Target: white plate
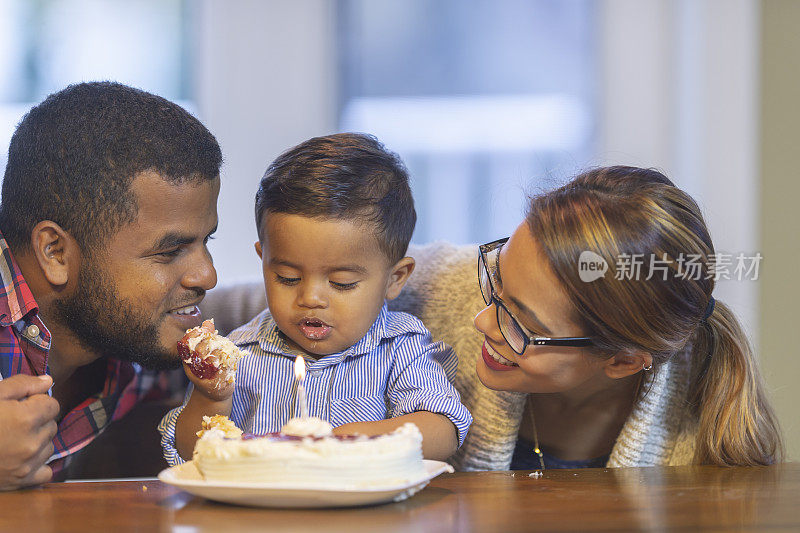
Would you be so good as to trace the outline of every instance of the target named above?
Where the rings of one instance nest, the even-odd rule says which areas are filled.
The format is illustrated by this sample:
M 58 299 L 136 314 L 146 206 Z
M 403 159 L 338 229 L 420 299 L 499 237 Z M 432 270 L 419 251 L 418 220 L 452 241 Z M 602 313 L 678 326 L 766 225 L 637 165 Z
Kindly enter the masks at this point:
M 444 472 L 453 472 L 453 467 L 443 462 L 424 459 L 425 474 L 419 478 L 400 485 L 378 487 L 337 489 L 322 487 L 301 487 L 293 486 L 289 483 L 282 484 L 270 483 L 242 483 L 204 480 L 195 466 L 191 461 L 159 472 L 158 479 L 192 494 L 216 501 L 250 506 L 269 507 L 301 507 L 305 508 L 324 507 L 344 507 L 374 504 L 405 500 L 426 486 L 430 480 Z

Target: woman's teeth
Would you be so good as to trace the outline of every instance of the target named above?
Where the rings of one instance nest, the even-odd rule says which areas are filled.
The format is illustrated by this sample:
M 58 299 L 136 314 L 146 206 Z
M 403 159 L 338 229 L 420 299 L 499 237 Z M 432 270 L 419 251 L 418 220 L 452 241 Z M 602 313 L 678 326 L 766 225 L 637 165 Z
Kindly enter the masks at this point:
M 492 348 L 488 343 L 485 343 L 486 350 L 487 352 L 493 360 L 503 365 L 508 366 L 518 366 L 518 365 L 502 356 L 494 350 Z
M 197 306 L 193 305 L 189 306 L 188 306 L 175 310 L 174 313 L 180 315 L 187 315 L 194 314 L 197 310 Z

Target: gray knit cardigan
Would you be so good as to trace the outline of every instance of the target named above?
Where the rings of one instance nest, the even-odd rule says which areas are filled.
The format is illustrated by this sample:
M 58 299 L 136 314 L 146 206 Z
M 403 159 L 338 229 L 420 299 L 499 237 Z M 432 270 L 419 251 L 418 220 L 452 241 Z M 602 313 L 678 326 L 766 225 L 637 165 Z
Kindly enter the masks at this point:
M 477 378 L 475 367 L 481 352 L 482 337 L 473 326 L 473 318 L 484 306 L 477 282 L 477 246 L 456 246 L 439 242 L 423 246 L 412 246 L 408 253 L 418 261 L 416 268 L 400 297 L 389 303 L 390 309 L 412 313 L 420 318 L 431 332 L 435 340 L 442 340 L 454 348 L 459 358 L 458 373 L 455 384 L 474 419 L 465 443 L 450 461 L 458 470 L 508 470 L 517 437 L 526 397 L 523 393 L 493 391 L 483 386 Z M 685 357 L 676 357 L 665 365 L 655 368 L 637 403 L 619 435 L 607 464 L 611 467 L 691 464 L 694 453 L 695 427 L 685 405 L 688 371 L 688 362 Z M 218 328 L 223 334 L 246 322 L 266 307 L 263 285 L 261 280 L 222 287 L 210 291 L 201 307 L 205 317 L 213 317 Z

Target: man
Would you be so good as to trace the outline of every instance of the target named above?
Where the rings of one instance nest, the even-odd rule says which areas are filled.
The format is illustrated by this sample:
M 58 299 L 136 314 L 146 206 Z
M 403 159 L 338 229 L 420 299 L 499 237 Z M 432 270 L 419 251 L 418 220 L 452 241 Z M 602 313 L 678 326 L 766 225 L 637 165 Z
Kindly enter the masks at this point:
M 62 478 L 73 455 L 164 383 L 159 371 L 179 365 L 176 344 L 187 329 L 201 323 L 198 306 L 206 291 L 216 285 L 216 273 L 206 246 L 217 225 L 216 203 L 220 184 L 221 151 L 213 135 L 184 109 L 162 98 L 114 82 L 76 84 L 48 97 L 24 117 L 11 140 L 0 205 L 0 375 L 0 488 L 8 490 Z

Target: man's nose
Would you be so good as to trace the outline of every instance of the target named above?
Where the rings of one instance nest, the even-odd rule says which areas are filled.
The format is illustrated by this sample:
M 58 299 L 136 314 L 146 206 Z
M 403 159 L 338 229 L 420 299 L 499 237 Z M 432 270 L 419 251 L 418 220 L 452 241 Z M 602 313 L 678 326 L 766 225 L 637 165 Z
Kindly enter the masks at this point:
M 204 248 L 192 261 L 184 277 L 183 283 L 186 288 L 200 289 L 206 291 L 212 289 L 217 283 L 217 275 L 212 258 L 208 250 Z

